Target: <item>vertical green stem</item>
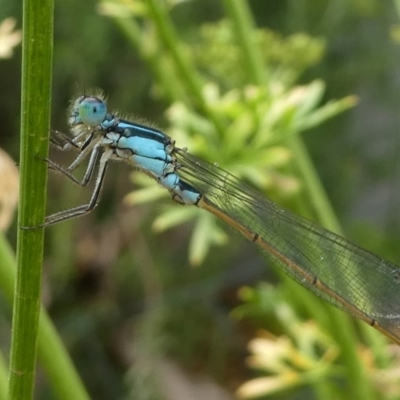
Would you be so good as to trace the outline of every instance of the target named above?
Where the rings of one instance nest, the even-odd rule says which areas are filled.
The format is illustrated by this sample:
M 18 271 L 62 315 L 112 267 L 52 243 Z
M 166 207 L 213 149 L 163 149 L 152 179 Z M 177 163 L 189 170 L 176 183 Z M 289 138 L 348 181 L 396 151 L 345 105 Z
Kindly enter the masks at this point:
M 235 27 L 234 31 L 241 46 L 244 57 L 243 67 L 247 72 L 249 79 L 258 85 L 265 86 L 267 70 L 263 62 L 260 49 L 255 39 L 254 33 L 256 28 L 246 1 L 238 0 L 224 0 L 225 7 Z M 291 146 L 295 159 L 308 190 L 315 210 L 321 223 L 327 228 L 340 234 L 340 226 L 333 211 L 330 203 L 314 169 L 306 150 L 302 144 L 301 139 L 296 138 L 293 142 Z
M 266 86 L 268 70 L 263 62 L 261 53 L 258 48 L 256 33 L 252 16 L 246 1 L 240 0 L 224 0 L 224 4 L 229 14 L 234 25 L 234 31 L 236 32 L 236 36 L 243 52 L 243 64 L 247 69 L 249 81 L 259 85 Z
M 394 0 L 394 5 L 396 10 L 400 17 L 400 0 Z
M 45 214 L 47 173 L 47 167 L 41 158 L 47 157 L 49 128 L 52 66 L 53 16 L 54 7 L 53 0 L 39 0 L 33 1 L 25 0 L 23 4 L 23 43 L 22 66 L 21 127 L 20 162 L 21 182 L 20 203 L 18 227 L 34 227 L 42 224 Z M 37 350 L 37 338 L 41 299 L 41 273 L 43 254 L 44 229 L 20 229 L 17 244 L 17 274 L 14 295 L 13 323 L 9 383 L 9 400 L 31 399 L 33 395 Z
M 39 322 L 38 339 L 38 354 L 40 362 L 46 372 L 48 378 L 58 399 L 71 400 L 87 400 L 89 397 L 76 371 L 70 358 L 46 312 L 42 310 Z M 15 256 L 10 246 L 2 234 L 0 234 L 0 290 L 11 305 L 13 301 L 13 291 L 15 280 Z M 4 379 L 2 379 L 0 371 L 0 399 L 3 400 L 2 391 L 6 391 L 7 385 L 3 383 Z
M 313 207 L 320 223 L 325 227 L 338 234 L 343 234 L 342 229 L 337 218 L 330 202 L 322 185 L 317 172 L 310 158 L 306 148 L 299 136 L 294 136 L 290 139 L 289 146 L 295 155 L 295 161 L 304 178 L 307 192 L 312 195 L 313 203 Z
M 153 75 L 162 83 L 162 87 L 166 97 L 174 101 L 178 100 L 186 103 L 190 101 L 189 97 L 180 81 L 178 81 L 169 68 L 165 68 L 162 56 L 160 59 L 160 53 L 157 46 L 149 45 L 148 40 L 145 39 L 143 32 L 136 20 L 123 17 L 114 16 L 113 19 L 125 35 L 128 41 L 135 47 L 142 58 L 147 64 L 152 71 Z M 99 0 L 106 3 L 109 0 Z
M 6 400 L 7 396 L 7 369 L 6 362 L 4 359 L 3 354 L 0 353 L 0 400 Z
M 329 308 L 330 319 L 332 320 L 332 325 L 340 327 L 337 330 L 337 341 L 341 346 L 343 353 L 343 359 L 347 369 L 349 382 L 351 380 L 351 390 L 354 396 L 365 399 L 372 399 L 374 396 L 370 388 L 369 382 L 363 368 L 362 364 L 360 363 L 356 349 L 356 336 L 350 318 L 343 313 L 333 308 Z M 300 138 L 295 136 L 289 144 L 293 152 L 295 160 L 310 195 L 310 198 L 321 222 L 329 229 L 340 232 L 340 227 L 332 208 L 307 152 Z M 252 47 L 247 49 L 243 48 L 243 53 L 249 57 L 248 63 L 243 63 L 251 79 L 260 85 L 264 84 L 265 79 L 261 72 L 265 68 L 262 63 L 261 55 L 255 55 L 261 51 L 251 38 L 251 32 L 254 32 L 255 26 L 250 13 L 247 2 L 239 0 L 225 0 L 225 6 L 235 26 L 235 31 L 238 37 L 238 41 L 242 47 Z M 325 391 L 319 390 L 320 394 Z M 301 292 L 295 289 L 296 293 Z
M 202 82 L 196 70 L 185 53 L 180 40 L 177 35 L 164 5 L 157 0 L 146 0 L 149 12 L 156 26 L 159 33 L 159 38 L 168 50 L 173 60 L 179 75 L 184 79 L 192 97 L 195 101 L 195 105 L 212 121 L 216 129 L 222 136 L 224 132 L 225 128 L 223 123 L 205 100 L 202 94 Z

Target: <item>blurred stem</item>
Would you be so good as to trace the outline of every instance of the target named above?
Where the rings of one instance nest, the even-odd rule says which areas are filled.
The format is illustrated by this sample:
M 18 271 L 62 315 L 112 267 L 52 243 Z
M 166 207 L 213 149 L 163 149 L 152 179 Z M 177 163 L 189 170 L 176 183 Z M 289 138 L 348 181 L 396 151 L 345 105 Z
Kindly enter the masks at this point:
M 260 86 L 267 86 L 268 81 L 267 76 L 268 71 L 263 62 L 261 53 L 258 48 L 256 32 L 253 21 L 252 15 L 246 1 L 240 0 L 224 0 L 224 5 L 230 16 L 234 26 L 234 32 L 235 32 L 239 43 L 243 51 L 243 67 L 247 69 L 249 81 Z
M 400 18 L 400 0 L 394 0 L 394 4 L 399 18 Z
M 47 166 L 40 158 L 47 157 L 50 114 L 51 81 L 52 63 L 53 14 L 54 7 L 53 0 L 42 0 L 34 1 L 24 0 L 23 5 L 23 41 L 22 64 L 21 125 L 20 162 L 21 178 L 18 223 L 18 227 L 34 227 L 42 224 L 45 214 L 47 174 Z M 9 381 L 9 400 L 19 399 L 30 400 L 33 396 L 34 382 L 37 352 L 37 336 L 40 310 L 41 280 L 41 272 L 43 256 L 44 229 L 20 229 L 18 233 L 17 254 L 17 274 L 15 287 Z
M 74 367 L 71 360 L 45 311 L 42 310 L 39 322 L 38 337 L 38 355 L 57 396 L 57 398 L 67 400 L 73 399 L 82 400 L 90 399 Z M 15 257 L 11 248 L 4 236 L 0 233 L 0 289 L 11 306 L 13 302 L 13 290 L 15 282 L 15 276 L 16 266 Z M 2 379 L 0 373 L 0 400 L 2 390 L 6 390 L 7 385 L 2 386 Z
M 355 331 L 350 318 L 342 312 L 332 308 L 328 308 L 332 324 L 341 327 L 336 330 L 338 336 L 337 341 L 341 346 L 348 373 L 348 380 L 355 398 L 372 399 L 373 395 L 363 367 L 358 358 L 356 347 L 357 340 Z M 309 194 L 309 196 L 318 215 L 318 218 L 325 227 L 336 232 L 340 232 L 340 226 L 308 154 L 302 142 L 300 137 L 293 136 L 290 141 L 289 145 L 293 152 L 298 168 Z M 247 71 L 252 80 L 257 79 L 256 83 L 261 86 L 264 85 L 265 80 L 260 72 L 266 68 L 263 64 L 259 47 L 252 41 L 248 39 L 256 28 L 251 16 L 247 2 L 238 0 L 226 0 L 225 3 L 227 10 L 236 27 L 235 32 L 242 47 L 251 46 L 252 49 L 243 48 L 243 53 L 249 55 L 248 63 L 244 63 L 244 67 L 247 67 Z M 259 63 L 257 66 L 250 64 Z M 306 298 L 304 292 L 302 297 Z M 324 392 L 322 387 L 320 393 Z M 253 53 L 260 53 L 258 56 Z M 294 293 L 300 292 L 300 289 Z
M 294 161 L 301 174 L 307 190 L 312 200 L 314 209 L 318 218 L 318 221 L 326 228 L 340 235 L 343 235 L 342 229 L 334 212 L 331 204 L 322 185 L 317 172 L 308 154 L 303 142 L 300 137 L 296 135 L 292 135 L 288 144 L 295 156 Z
M 256 28 L 246 1 L 238 0 L 224 0 L 226 9 L 230 17 L 234 24 L 234 29 L 239 43 L 245 56 L 243 66 L 247 71 L 248 78 L 261 87 L 266 85 L 266 67 L 263 62 L 260 49 L 254 39 Z M 338 233 L 341 231 L 340 226 L 327 196 L 320 182 L 314 167 L 300 138 L 292 135 L 290 146 L 295 156 L 295 159 L 311 198 L 319 220 L 326 228 Z
M 186 96 L 185 91 L 180 82 L 171 72 L 169 68 L 165 68 L 165 64 L 160 61 L 160 52 L 157 46 L 152 46 L 146 38 L 135 19 L 129 19 L 124 17 L 112 16 L 112 18 L 126 36 L 129 41 L 138 51 L 142 59 L 146 61 L 152 72 L 159 82 L 163 82 L 163 89 L 167 98 L 174 100 L 180 99 L 180 101 L 189 102 L 189 100 Z M 110 0 L 100 0 L 105 4 Z
M 0 400 L 6 400 L 7 398 L 7 371 L 8 373 L 6 362 L 4 358 L 2 353 L 0 351 Z
M 224 132 L 225 128 L 223 123 L 213 111 L 204 98 L 202 92 L 202 83 L 200 78 L 196 71 L 195 67 L 191 64 L 182 47 L 181 41 L 175 31 L 173 25 L 165 8 L 164 2 L 153 0 L 145 0 L 149 10 L 152 19 L 156 26 L 159 33 L 158 39 L 168 50 L 175 64 L 178 74 L 186 83 L 185 87 L 189 89 L 191 97 L 195 99 L 195 104 L 208 119 L 212 121 L 217 131 L 222 136 Z

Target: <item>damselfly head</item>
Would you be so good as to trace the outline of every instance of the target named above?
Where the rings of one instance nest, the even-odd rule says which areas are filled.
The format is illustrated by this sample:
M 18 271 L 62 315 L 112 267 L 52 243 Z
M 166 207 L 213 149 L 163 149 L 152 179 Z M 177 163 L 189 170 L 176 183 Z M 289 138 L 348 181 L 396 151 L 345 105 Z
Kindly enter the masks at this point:
M 96 126 L 100 125 L 105 118 L 107 114 L 107 106 L 105 102 L 102 98 L 93 96 L 86 96 L 84 95 L 77 98 L 71 108 L 71 111 L 69 117 L 69 124 L 73 126 L 81 124 L 91 126 Z

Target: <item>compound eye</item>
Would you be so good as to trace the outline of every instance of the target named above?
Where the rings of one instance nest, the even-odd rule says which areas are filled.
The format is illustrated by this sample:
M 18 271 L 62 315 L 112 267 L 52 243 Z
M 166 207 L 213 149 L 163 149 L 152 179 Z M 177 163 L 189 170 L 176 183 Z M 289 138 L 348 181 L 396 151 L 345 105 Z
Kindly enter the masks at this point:
M 100 125 L 105 118 L 107 113 L 107 108 L 106 103 L 102 100 L 96 97 L 90 97 L 80 96 L 76 101 L 74 107 L 78 112 L 80 119 L 84 125 L 95 126 Z

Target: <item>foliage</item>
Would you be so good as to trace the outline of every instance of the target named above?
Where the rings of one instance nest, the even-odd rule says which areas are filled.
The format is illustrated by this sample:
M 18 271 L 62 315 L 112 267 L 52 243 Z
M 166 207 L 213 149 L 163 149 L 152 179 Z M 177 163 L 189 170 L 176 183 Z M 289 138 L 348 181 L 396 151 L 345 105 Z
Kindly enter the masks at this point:
M 304 214 L 322 220 L 329 212 L 324 204 L 316 212 L 317 194 L 300 168 L 298 147 L 293 144 L 307 128 L 314 132 L 304 137 L 333 200 L 352 235 L 374 251 L 398 257 L 398 236 L 395 230 L 396 218 L 390 212 L 391 246 L 384 246 L 384 228 L 365 220 L 355 233 L 353 216 L 374 215 L 368 202 L 391 190 L 390 170 L 395 169 L 382 145 L 383 134 L 396 134 L 398 101 L 394 81 L 397 69 L 396 47 L 390 42 L 388 32 L 396 39 L 395 13 L 389 3 L 376 0 L 323 2 L 314 0 L 278 2 L 250 2 L 258 28 L 247 29 L 246 13 L 233 14 L 236 1 L 143 1 L 99 2 L 96 14 L 94 1 L 78 2 L 71 0 L 57 4 L 52 128 L 65 129 L 65 107 L 75 87 L 100 86 L 108 92 L 111 105 L 156 121 L 183 147 L 237 175 L 270 197 Z M 117 398 L 131 385 L 131 397 L 145 396 L 157 386 L 154 365 L 165 356 L 179 361 L 189 371 L 207 371 L 228 386 L 244 380 L 245 374 L 220 373 L 242 365 L 243 341 L 252 339 L 250 365 L 258 369 L 258 375 L 278 384 L 280 392 L 275 396 L 317 398 L 396 398 L 396 389 L 389 377 L 395 377 L 397 361 L 393 351 L 380 336 L 339 318 L 318 300 L 285 281 L 276 293 L 269 288 L 243 289 L 246 303 L 233 315 L 242 317 L 235 327 L 225 311 L 236 304 L 221 302 L 236 266 L 241 266 L 239 285 L 251 274 L 254 251 L 248 254 L 239 238 L 229 237 L 230 244 L 216 249 L 212 245 L 227 243 L 228 236 L 216 220 L 191 209 L 172 206 L 169 199 L 157 206 L 144 204 L 166 195 L 136 173 L 133 178 L 140 188 L 127 197 L 138 204 L 132 213 L 116 206 L 127 189 L 123 167 L 108 182 L 98 214 L 53 228 L 47 234 L 45 294 L 54 318 L 94 398 Z M 2 124 L 1 145 L 16 157 L 16 127 L 19 121 L 19 52 L 10 60 L 1 60 L 2 90 L 0 113 Z M 58 210 L 80 200 L 80 191 L 68 188 L 60 178 L 51 182 L 50 207 Z M 19 13 L 19 2 L 3 1 L 0 18 Z M 340 112 L 355 104 L 355 97 L 344 98 L 351 92 L 362 95 L 357 111 L 340 116 Z M 191 263 L 204 265 L 194 270 L 188 269 L 184 252 L 189 234 Z M 265 348 L 271 356 L 276 348 L 286 357 L 276 359 L 279 370 L 271 368 Z M 173 234 L 152 235 L 146 231 L 150 222 L 159 231 L 174 227 Z M 259 304 L 260 299 L 273 293 L 270 303 L 278 312 Z M 45 381 L 39 381 L 38 397 L 48 397 Z M 232 346 L 241 356 L 232 361 Z M 233 261 L 222 279 L 227 259 Z M 139 351 L 131 358 L 132 342 Z M 318 320 L 318 328 L 308 320 Z M 358 342 L 360 335 L 368 347 Z M 130 376 L 122 377 L 128 367 Z M 329 98 L 343 99 L 329 103 Z M 190 226 L 176 226 L 191 221 Z M 199 307 L 206 300 L 209 307 Z
M 243 287 L 240 291 L 240 296 L 244 303 L 233 311 L 232 316 L 240 320 L 245 319 L 253 320 L 255 324 L 259 329 L 255 338 L 250 341 L 248 346 L 250 354 L 247 361 L 249 367 L 258 371 L 259 376 L 243 384 L 238 390 L 239 398 L 250 398 L 265 396 L 303 386 L 316 384 L 324 378 L 339 385 L 346 377 L 345 371 L 338 362 L 340 350 L 330 336 L 326 335 L 320 327 L 311 321 L 304 321 L 289 304 L 282 292 L 270 285 L 261 283 L 255 288 Z M 383 355 L 389 363 L 380 363 L 371 349 L 360 347 L 357 351 L 357 355 L 367 367 L 366 372 L 378 397 L 385 399 L 396 399 L 399 394 L 397 384 L 399 376 L 399 356 L 393 348 L 385 347 Z M 273 335 L 266 329 L 270 324 L 273 320 L 285 334 L 280 336 Z M 336 390 L 332 384 L 329 392 L 333 394 Z M 336 394 L 339 399 L 341 394 Z

